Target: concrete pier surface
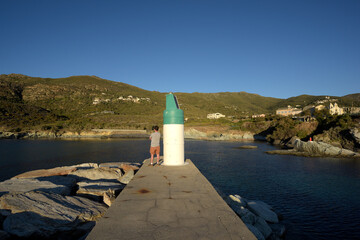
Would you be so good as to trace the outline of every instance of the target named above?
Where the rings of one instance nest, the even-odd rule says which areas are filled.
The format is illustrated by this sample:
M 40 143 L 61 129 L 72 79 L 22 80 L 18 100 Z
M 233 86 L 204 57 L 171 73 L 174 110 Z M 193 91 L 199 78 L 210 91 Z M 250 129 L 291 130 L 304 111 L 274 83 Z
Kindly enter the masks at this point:
M 189 240 L 208 239 L 225 240 L 229 239 L 256 240 L 255 236 L 251 233 L 243 222 L 232 210 L 219 195 L 213 187 L 190 160 L 186 160 L 186 164 L 182 166 L 165 166 L 161 165 L 149 166 L 149 158 L 144 163 L 133 179 L 120 194 L 101 220 L 99 220 L 86 239 L 91 240 L 138 239 L 156 240 L 161 239 L 176 239 Z

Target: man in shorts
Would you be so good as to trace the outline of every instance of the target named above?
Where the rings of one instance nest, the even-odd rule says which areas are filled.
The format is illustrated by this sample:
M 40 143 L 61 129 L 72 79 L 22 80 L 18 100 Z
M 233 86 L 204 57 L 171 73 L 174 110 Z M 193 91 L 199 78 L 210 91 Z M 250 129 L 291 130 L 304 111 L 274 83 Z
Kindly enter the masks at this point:
M 158 126 L 154 126 L 153 128 L 154 132 L 150 135 L 149 139 L 151 140 L 151 145 L 150 150 L 151 158 L 150 165 L 153 166 L 153 162 L 154 154 L 158 155 L 157 156 L 157 164 L 159 164 L 160 156 L 160 138 L 161 136 L 159 132 L 158 131 L 159 127 Z

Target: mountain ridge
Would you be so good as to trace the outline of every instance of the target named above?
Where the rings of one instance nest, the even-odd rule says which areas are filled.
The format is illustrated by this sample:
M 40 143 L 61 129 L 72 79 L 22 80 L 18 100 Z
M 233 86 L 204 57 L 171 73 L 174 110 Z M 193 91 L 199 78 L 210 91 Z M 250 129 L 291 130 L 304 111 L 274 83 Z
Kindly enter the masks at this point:
M 24 128 L 30 128 L 35 126 L 54 125 L 60 125 L 66 128 L 70 127 L 83 128 L 119 127 L 136 128 L 147 128 L 153 124 L 162 124 L 162 113 L 165 108 L 165 93 L 147 90 L 125 83 L 105 79 L 95 76 L 82 75 L 63 78 L 44 78 L 34 77 L 18 74 L 1 74 L 0 79 L 1 88 L 0 93 L 0 127 L 4 128 L 13 127 L 20 125 Z M 193 93 L 175 92 L 187 119 L 205 119 L 208 113 L 217 112 L 237 118 L 263 113 L 268 114 L 274 114 L 276 109 L 281 107 L 310 104 L 315 101 L 325 98 L 325 96 L 300 95 L 286 99 L 267 97 L 242 91 L 243 92 Z M 350 94 L 342 97 L 330 96 L 338 100 L 339 104 L 344 104 L 360 106 L 360 94 Z M 12 111 L 19 111 L 21 103 L 25 111 L 19 115 L 24 119 L 15 116 Z M 38 117 L 40 111 L 42 117 Z M 127 97 L 132 95 L 132 99 Z

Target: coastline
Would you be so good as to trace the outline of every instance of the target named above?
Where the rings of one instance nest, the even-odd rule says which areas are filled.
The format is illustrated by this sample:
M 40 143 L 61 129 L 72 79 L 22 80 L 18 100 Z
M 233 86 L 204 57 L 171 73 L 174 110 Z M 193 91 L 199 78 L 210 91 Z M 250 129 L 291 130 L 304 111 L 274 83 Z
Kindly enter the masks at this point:
M 0 132 L 0 139 L 33 139 L 44 138 L 55 139 L 53 138 L 61 139 L 65 139 L 100 138 L 104 139 L 107 138 L 147 138 L 151 134 L 145 130 L 119 129 L 91 129 L 93 130 L 79 131 L 63 131 L 59 132 L 45 131 L 44 130 L 40 131 L 32 130 L 24 132 L 16 132 L 6 131 Z M 230 131 L 200 131 L 194 128 L 185 128 L 184 136 L 186 140 L 187 139 L 223 141 L 253 141 L 257 140 L 262 141 L 266 141 L 266 137 L 254 134 L 250 132 Z
M 35 131 L 35 130 L 24 132 L 0 132 L 0 139 L 40 139 L 38 138 L 45 139 L 71 139 L 94 138 L 127 138 L 146 138 L 150 135 L 144 130 L 139 130 L 117 129 L 94 129 L 87 131 L 64 131 L 60 132 L 44 131 Z
M 210 129 L 205 130 L 200 128 L 200 130 L 192 127 L 187 127 L 184 132 L 184 138 L 187 139 L 211 141 L 223 141 L 246 142 L 263 141 L 286 149 L 280 149 L 266 152 L 267 154 L 288 155 L 292 155 L 304 157 L 328 157 L 349 158 L 360 159 L 360 153 L 356 152 L 329 144 L 315 141 L 307 142 L 302 141 L 294 136 L 289 142 L 280 144 L 280 140 L 272 142 L 267 141 L 265 136 L 260 135 L 245 131 L 225 131 Z M 85 139 L 100 139 L 123 138 L 135 139 L 148 138 L 150 134 L 145 130 L 121 129 L 91 129 L 93 130 L 75 132 L 73 131 L 64 131 L 55 133 L 50 131 L 42 131 L 12 132 L 0 132 L 0 139 L 60 139 L 64 140 Z M 279 145 L 275 143 L 279 141 Z

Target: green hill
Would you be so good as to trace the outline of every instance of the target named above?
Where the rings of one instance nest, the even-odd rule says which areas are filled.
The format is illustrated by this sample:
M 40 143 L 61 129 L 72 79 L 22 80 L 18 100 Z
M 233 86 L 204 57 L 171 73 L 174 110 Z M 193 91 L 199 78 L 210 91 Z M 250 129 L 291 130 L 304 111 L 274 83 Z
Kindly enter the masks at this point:
M 59 129 L 64 128 L 77 130 L 95 128 L 119 128 L 148 129 L 155 124 L 162 125 L 162 113 L 165 108 L 165 93 L 149 91 L 124 83 L 106 80 L 95 76 L 76 76 L 56 79 L 31 77 L 18 74 L 3 75 L 0 78 L 0 129 Z M 205 120 L 208 113 L 219 112 L 228 116 L 240 117 L 263 113 L 274 113 L 276 108 L 291 105 L 305 105 L 325 97 L 304 95 L 287 99 L 272 98 L 244 92 L 221 92 L 219 93 L 175 93 L 185 114 L 185 118 L 196 120 Z M 359 96 L 355 94 L 340 98 L 344 102 L 354 102 L 359 105 Z

